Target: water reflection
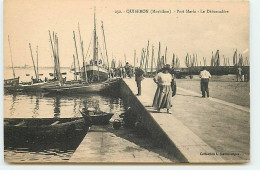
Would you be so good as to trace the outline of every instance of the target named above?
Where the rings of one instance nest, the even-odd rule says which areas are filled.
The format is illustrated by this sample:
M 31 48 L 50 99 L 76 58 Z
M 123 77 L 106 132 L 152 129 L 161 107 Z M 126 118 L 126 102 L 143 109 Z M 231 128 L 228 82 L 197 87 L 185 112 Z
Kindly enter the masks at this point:
M 61 118 L 82 117 L 79 111 L 83 108 L 89 108 L 91 107 L 102 111 L 115 113 L 115 117 L 124 111 L 123 104 L 120 98 L 95 94 L 77 95 L 54 95 L 48 96 L 40 94 L 9 94 L 5 93 L 4 98 L 5 107 L 4 108 L 4 118 Z M 5 145 L 4 149 L 5 160 L 11 159 L 13 161 L 55 161 L 68 160 L 83 139 L 85 134 L 75 136 L 72 140 L 57 141 L 54 139 L 53 141 L 36 139 L 32 141 L 24 140 L 25 141 L 18 140 L 18 138 L 11 135 L 5 135 Z
M 10 112 L 10 116 L 13 116 L 15 111 L 15 104 L 17 99 L 16 98 L 16 94 L 13 94 L 12 96 L 12 100 L 10 110 L 9 108 Z
M 56 96 L 55 98 L 54 96 L 54 118 L 59 118 L 60 116 L 60 105 L 61 99 L 60 101 L 60 96 Z
M 77 95 L 68 95 L 70 96 L 63 95 L 59 95 L 45 96 L 37 94 L 33 94 L 27 95 L 19 93 L 20 94 L 6 94 L 6 92 L 4 96 L 5 110 L 4 117 L 7 118 L 63 118 L 78 117 L 82 117 L 79 111 L 83 108 L 94 108 L 98 110 L 111 113 L 120 112 L 124 111 L 123 106 L 121 99 L 117 97 L 113 97 L 102 95 L 95 94 Z
M 35 106 L 33 110 L 33 118 L 37 118 L 39 114 L 38 112 L 39 108 L 39 97 L 36 97 Z

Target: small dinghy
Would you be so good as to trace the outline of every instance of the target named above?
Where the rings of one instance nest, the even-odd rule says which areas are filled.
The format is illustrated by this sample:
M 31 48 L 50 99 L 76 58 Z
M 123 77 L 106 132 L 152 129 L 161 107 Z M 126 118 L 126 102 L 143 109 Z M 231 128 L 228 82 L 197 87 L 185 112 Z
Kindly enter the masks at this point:
M 114 114 L 115 113 L 108 113 L 100 111 L 99 112 L 93 111 L 95 110 L 87 109 L 83 108 L 80 112 L 84 118 L 86 122 L 87 121 L 89 121 L 93 124 L 91 125 L 105 125 L 109 124 L 109 120 L 111 119 Z

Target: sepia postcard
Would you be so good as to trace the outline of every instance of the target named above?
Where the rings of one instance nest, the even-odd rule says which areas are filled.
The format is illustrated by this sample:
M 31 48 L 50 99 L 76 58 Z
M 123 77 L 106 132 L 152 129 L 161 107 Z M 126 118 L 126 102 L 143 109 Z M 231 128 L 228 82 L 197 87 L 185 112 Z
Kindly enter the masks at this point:
M 228 0 L 196 0 L 192 1 L 152 0 L 147 1 L 129 0 L 118 1 L 114 0 L 4 0 L 4 117 L 4 159 L 6 163 L 33 163 L 94 164 L 152 164 L 215 164 L 246 163 L 250 162 L 250 78 L 249 21 L 249 2 Z

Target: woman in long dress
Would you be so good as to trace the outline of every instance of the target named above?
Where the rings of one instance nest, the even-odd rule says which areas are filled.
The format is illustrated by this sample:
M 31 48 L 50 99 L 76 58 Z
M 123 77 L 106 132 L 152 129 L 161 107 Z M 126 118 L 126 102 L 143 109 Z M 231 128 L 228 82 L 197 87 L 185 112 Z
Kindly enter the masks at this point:
M 171 69 L 168 67 L 164 67 L 162 70 L 162 72 L 160 72 L 154 77 L 154 81 L 157 85 L 157 89 L 154 98 L 153 103 L 153 107 L 155 107 L 159 113 L 160 111 L 160 109 L 165 108 L 167 109 L 167 113 L 171 114 L 171 113 L 170 109 L 172 105 L 171 102 L 172 92 L 171 83 L 173 78 L 171 74 L 169 73 Z

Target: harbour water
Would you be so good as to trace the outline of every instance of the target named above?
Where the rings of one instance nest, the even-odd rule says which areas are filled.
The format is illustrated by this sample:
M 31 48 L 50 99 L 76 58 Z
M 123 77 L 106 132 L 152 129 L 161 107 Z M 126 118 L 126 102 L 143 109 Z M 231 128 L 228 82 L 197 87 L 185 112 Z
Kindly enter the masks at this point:
M 114 115 L 111 120 L 118 118 L 119 114 L 124 113 L 124 106 L 122 100 L 117 96 L 111 96 L 95 94 L 73 95 L 45 95 L 42 93 L 20 93 L 12 94 L 4 93 L 4 118 L 66 118 L 81 117 L 81 113 L 78 111 L 84 108 L 94 108 L 105 112 L 114 113 Z M 5 144 L 4 153 L 6 161 L 11 160 L 15 162 L 26 162 L 37 161 L 46 162 L 44 161 L 52 162 L 56 162 L 68 160 L 82 140 L 84 136 L 80 136 L 74 141 L 58 143 L 53 142 L 51 145 L 43 145 L 41 141 L 35 141 L 31 142 L 23 141 L 7 141 L 11 139 L 5 137 Z M 16 75 L 20 77 L 20 81 L 27 82 L 31 81 L 31 76 L 33 76 L 33 68 L 15 68 Z M 40 68 L 39 72 L 44 75 L 40 77 L 42 78 L 46 77 L 50 78 L 49 74 L 54 70 L 51 68 Z M 69 72 L 70 68 L 62 68 L 62 72 L 66 72 L 67 81 L 73 79 L 73 74 Z M 12 68 L 5 68 L 5 79 L 12 78 Z
M 118 115 L 124 112 L 123 104 L 121 99 L 117 97 L 112 97 L 101 95 L 93 94 L 89 94 L 82 96 L 63 96 L 59 95 L 55 96 L 49 96 L 47 97 L 39 94 L 37 95 L 9 94 L 4 95 L 5 110 L 4 112 L 5 118 L 60 118 L 81 117 L 80 110 L 85 107 L 90 107 L 106 112 L 113 112 L 114 114 L 111 120 L 118 117 Z M 8 142 L 9 138 L 5 138 L 5 157 L 7 160 L 18 161 L 23 161 L 27 162 L 34 161 L 63 161 L 68 159 L 80 143 L 84 136 L 80 136 L 74 141 L 65 142 L 59 143 L 54 143 L 46 145 L 39 141 L 28 142 L 24 141 L 16 141 L 16 143 L 13 141 L 9 141 Z
M 62 95 L 46 95 L 42 93 L 21 93 L 11 94 L 5 93 L 4 98 L 4 118 L 66 118 L 81 117 L 80 109 L 85 108 L 93 108 L 104 112 L 115 113 L 111 119 L 109 124 L 100 128 L 107 129 L 107 134 L 111 134 L 110 136 L 111 140 L 126 148 L 123 152 L 130 153 L 135 149 L 139 153 L 148 153 L 153 158 L 163 158 L 177 161 L 164 150 L 164 149 L 157 146 L 149 136 L 142 136 L 134 129 L 122 127 L 118 130 L 114 129 L 112 123 L 115 119 L 119 119 L 119 115 L 125 112 L 126 108 L 122 100 L 119 95 L 84 94 Z M 22 163 L 35 162 L 41 163 L 46 162 L 68 162 L 79 146 L 85 136 L 94 132 L 87 132 L 86 134 L 80 135 L 72 140 L 56 141 L 44 141 L 40 140 L 28 141 L 16 141 L 10 136 L 5 136 L 4 143 L 4 153 L 5 161 L 10 162 Z M 33 68 L 22 69 L 21 68 L 16 69 L 17 77 L 19 73 L 21 81 L 29 82 L 31 77 L 25 74 L 33 74 Z M 49 74 L 53 70 L 50 68 L 40 68 L 41 73 L 43 73 L 42 79 Z M 63 68 L 62 72 L 67 72 L 67 80 L 73 79 L 73 74 L 69 72 L 69 68 Z M 5 79 L 11 78 L 10 74 L 12 74 L 11 68 L 7 68 L 5 71 Z M 88 155 L 89 152 L 81 154 Z M 129 146 L 133 150 L 128 150 Z M 114 137 L 118 135 L 118 139 Z

